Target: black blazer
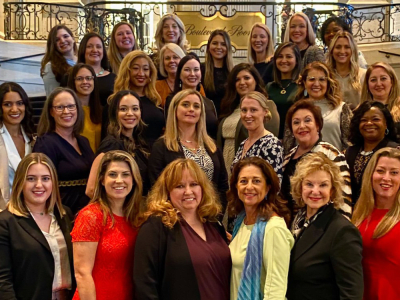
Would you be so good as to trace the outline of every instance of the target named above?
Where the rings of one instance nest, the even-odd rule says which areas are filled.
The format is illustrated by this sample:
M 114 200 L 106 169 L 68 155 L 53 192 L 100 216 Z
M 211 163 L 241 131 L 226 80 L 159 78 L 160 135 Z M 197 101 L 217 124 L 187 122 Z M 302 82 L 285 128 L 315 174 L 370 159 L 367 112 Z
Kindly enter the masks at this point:
M 296 241 L 291 253 L 291 259 L 289 271 L 287 297 L 288 300 L 343 300 L 347 299 L 356 300 L 362 300 L 363 294 L 362 246 L 362 240 L 358 229 L 336 210 L 333 205 L 329 205 L 303 233 Z
M 347 162 L 349 166 L 350 173 L 350 177 L 352 192 L 352 203 L 354 207 L 360 195 L 361 189 L 361 181 L 359 185 L 355 179 L 354 170 L 354 166 L 357 155 L 360 151 L 362 146 L 360 145 L 354 145 L 347 148 L 345 153 L 345 157 Z M 388 139 L 389 138 L 384 138 L 373 150 L 374 153 L 380 149 L 385 147 L 398 148 L 400 145 L 397 143 Z M 362 171 L 363 174 L 365 170 L 367 165 L 365 165 Z
M 139 231 L 135 245 L 134 260 L 134 288 L 136 300 L 154 300 L 158 299 L 169 300 L 201 300 L 201 297 L 194 268 L 191 259 L 188 247 L 179 222 L 176 223 L 172 229 L 167 228 L 162 222 L 160 217 L 156 217 L 152 216 L 143 224 Z M 224 227 L 219 222 L 215 222 L 214 225 L 224 240 L 227 241 Z
M 6 210 L 0 213 L 0 299 L 5 300 L 52 300 L 52 287 L 54 275 L 54 259 L 48 243 L 37 224 L 31 216 L 27 217 L 19 217 Z M 57 209 L 54 209 L 54 213 L 65 239 L 67 246 L 72 278 L 72 288 L 67 299 L 72 299 L 76 286 L 73 265 L 72 245 L 70 233 L 72 229 L 72 214 L 69 208 L 63 207 L 68 212 L 62 219 Z
M 164 142 L 164 138 L 159 138 L 154 144 L 149 159 L 148 172 L 151 185 L 153 185 L 158 178 L 165 167 L 171 162 L 177 159 L 181 158 L 185 158 L 182 148 L 180 146 L 180 151 L 178 152 L 168 150 Z M 224 212 L 227 205 L 227 198 L 226 193 L 229 188 L 228 183 L 228 177 L 222 153 L 217 147 L 217 151 L 213 153 L 206 148 L 207 153 L 211 158 L 213 162 L 214 166 L 214 172 L 212 181 L 216 190 L 218 191 L 220 201 Z

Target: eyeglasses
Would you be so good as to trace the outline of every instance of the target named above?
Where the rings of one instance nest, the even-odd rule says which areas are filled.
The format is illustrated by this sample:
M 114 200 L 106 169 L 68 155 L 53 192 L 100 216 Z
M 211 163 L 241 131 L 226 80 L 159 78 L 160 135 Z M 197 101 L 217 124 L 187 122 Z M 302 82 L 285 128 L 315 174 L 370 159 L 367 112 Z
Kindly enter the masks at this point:
M 313 83 L 317 81 L 319 81 L 319 83 L 323 83 L 327 82 L 327 77 L 323 76 L 324 77 L 318 77 L 320 78 L 314 77 L 308 77 L 307 76 L 306 81 Z
M 94 76 L 77 76 L 79 77 L 75 77 L 75 80 L 80 82 L 85 80 L 88 81 L 92 81 L 94 78 Z
M 52 107 L 58 112 L 63 112 L 67 107 L 68 111 L 75 111 L 77 107 L 76 104 L 70 104 L 68 105 L 64 105 L 66 106 L 62 105 L 54 106 Z

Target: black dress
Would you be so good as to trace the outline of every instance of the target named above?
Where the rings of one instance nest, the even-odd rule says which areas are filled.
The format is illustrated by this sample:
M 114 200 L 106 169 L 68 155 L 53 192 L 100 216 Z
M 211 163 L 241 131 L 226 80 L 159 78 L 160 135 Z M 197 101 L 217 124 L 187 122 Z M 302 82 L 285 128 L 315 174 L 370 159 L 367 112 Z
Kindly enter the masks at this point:
M 142 136 L 146 143 L 150 150 L 155 141 L 163 134 L 164 129 L 165 125 L 165 121 L 163 109 L 158 107 L 149 99 L 145 96 L 139 98 L 142 106 L 141 119 L 146 125 L 143 131 Z M 107 135 L 107 130 L 109 123 L 109 108 L 108 103 L 103 109 L 102 119 L 101 138 L 104 139 Z
M 139 168 L 139 169 L 143 184 L 143 195 L 147 195 L 150 186 L 148 178 L 148 170 L 147 172 L 148 159 L 144 153 L 138 149 L 135 149 L 134 154 L 134 158 Z M 100 144 L 97 150 L 96 156 L 101 153 L 106 153 L 113 150 L 118 150 L 127 151 L 127 149 L 125 148 L 123 140 L 117 138 L 109 134 Z
M 254 66 L 256 68 L 264 82 L 265 86 L 270 82 L 274 81 L 273 72 L 273 59 L 271 59 L 268 63 L 264 62 L 260 63 L 255 63 Z
M 90 199 L 85 195 L 86 185 L 92 164 L 95 157 L 88 140 L 84 137 L 79 135 L 76 137 L 81 153 L 80 155 L 71 144 L 55 132 L 51 132 L 38 137 L 32 152 L 40 152 L 46 154 L 53 162 L 57 171 L 59 183 L 59 187 L 62 203 L 70 208 L 75 215 L 81 208 L 87 205 Z
M 100 102 L 103 107 L 107 104 L 107 100 L 110 95 L 113 94 L 114 88 L 114 84 L 116 77 L 117 76 L 113 73 L 108 73 L 110 74 L 101 77 L 97 77 L 97 81 L 99 93 Z
M 213 73 L 215 91 L 211 91 L 211 90 L 205 88 L 205 92 L 206 96 L 213 101 L 216 109 L 217 114 L 219 116 L 221 103 L 226 91 L 226 85 L 229 72 L 226 67 L 220 68 L 218 68 L 214 67 L 214 75 Z M 204 81 L 205 75 L 205 66 L 203 62 L 201 65 L 202 81 L 202 85 L 205 87 Z
M 151 154 L 149 158 L 149 177 L 151 184 L 154 184 L 166 166 L 173 161 L 180 158 L 186 158 L 181 144 L 178 152 L 172 151 L 167 149 L 164 138 L 161 138 L 155 142 Z M 229 189 L 228 182 L 228 177 L 222 153 L 219 148 L 213 153 L 206 147 L 205 149 L 208 154 L 212 160 L 214 169 L 213 176 L 211 181 L 219 195 L 220 201 L 224 212 L 227 205 L 227 200 L 226 193 Z

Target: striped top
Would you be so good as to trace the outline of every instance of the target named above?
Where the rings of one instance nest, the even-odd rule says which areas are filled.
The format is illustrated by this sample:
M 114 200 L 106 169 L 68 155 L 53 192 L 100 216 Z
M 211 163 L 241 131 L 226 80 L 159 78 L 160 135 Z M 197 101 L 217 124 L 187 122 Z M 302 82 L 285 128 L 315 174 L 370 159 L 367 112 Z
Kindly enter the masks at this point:
M 350 219 L 352 212 L 352 194 L 350 176 L 350 172 L 349 167 L 346 161 L 344 154 L 340 152 L 337 148 L 327 142 L 319 141 L 314 146 L 309 152 L 312 153 L 320 152 L 324 154 L 340 168 L 340 173 L 342 176 L 344 181 L 344 185 L 342 187 L 343 193 L 344 203 L 339 210 L 343 215 Z M 285 170 L 285 167 L 293 157 L 297 150 L 298 145 L 290 150 L 288 154 L 285 156 L 283 164 L 283 170 Z M 294 174 L 290 174 L 291 177 Z M 307 154 L 306 152 L 303 156 Z

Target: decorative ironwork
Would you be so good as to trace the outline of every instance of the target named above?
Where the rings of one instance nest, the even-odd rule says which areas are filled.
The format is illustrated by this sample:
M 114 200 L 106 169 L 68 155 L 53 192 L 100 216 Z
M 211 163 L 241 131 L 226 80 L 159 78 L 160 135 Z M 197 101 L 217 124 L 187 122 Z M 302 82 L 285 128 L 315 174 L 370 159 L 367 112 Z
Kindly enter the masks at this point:
M 93 2 L 84 6 L 31 2 L 4 2 L 4 17 L 5 39 L 12 40 L 46 40 L 49 32 L 54 25 L 62 23 L 70 27 L 76 40 L 80 40 L 86 32 L 94 31 L 103 36 L 107 45 L 114 25 L 122 20 L 132 23 L 136 30 L 136 36 L 141 49 L 148 51 L 153 47 L 153 36 L 157 23 L 165 13 L 171 13 L 197 11 L 204 17 L 211 17 L 218 13 L 226 18 L 231 18 L 242 12 L 258 12 L 264 15 L 266 24 L 270 27 L 275 41 L 281 43 L 286 27 L 287 20 L 295 12 L 302 11 L 308 15 L 318 37 L 320 27 L 325 20 L 332 15 L 340 16 L 352 27 L 353 33 L 359 44 L 368 43 L 376 43 L 384 41 L 400 41 L 400 31 L 393 26 L 400 21 L 400 5 L 386 5 L 356 8 L 349 5 L 338 3 L 312 3 L 308 2 L 294 3 L 277 3 L 260 1 L 246 2 L 194 2 L 188 1 L 163 3 L 159 2 L 119 1 L 105 2 Z M 204 49 L 194 49 L 203 57 Z

